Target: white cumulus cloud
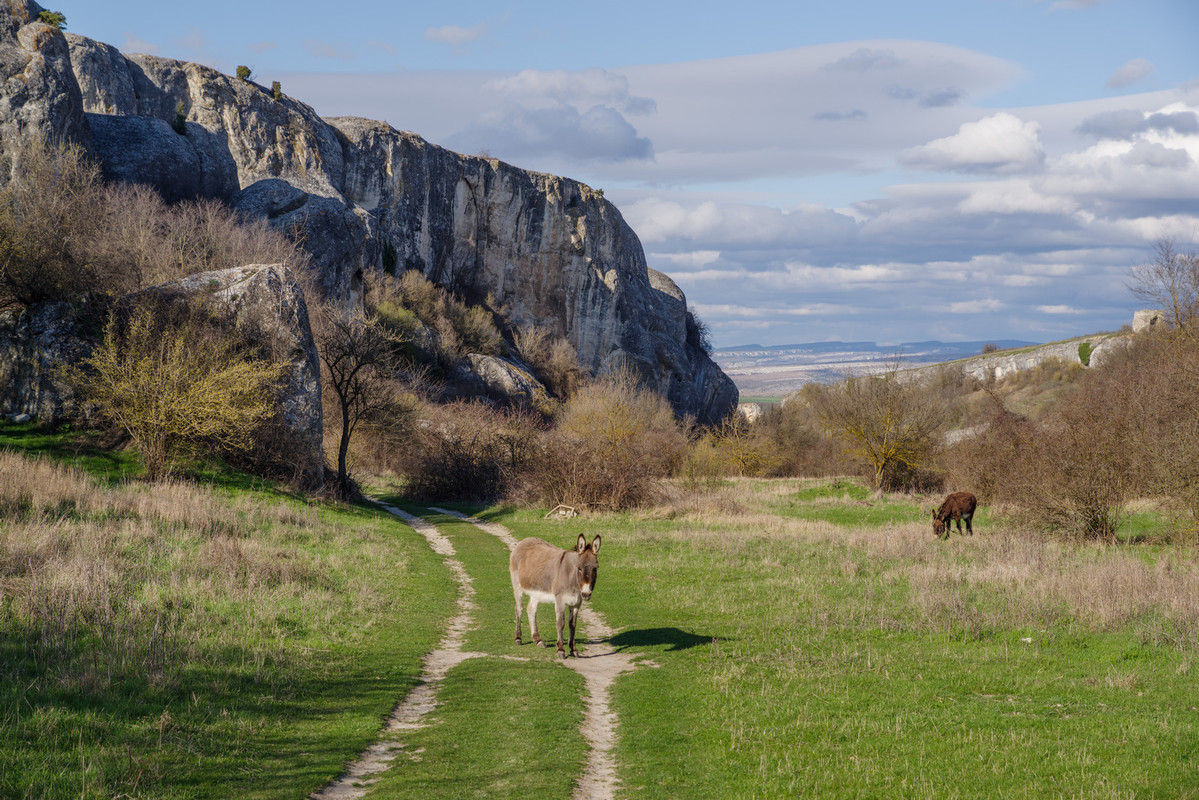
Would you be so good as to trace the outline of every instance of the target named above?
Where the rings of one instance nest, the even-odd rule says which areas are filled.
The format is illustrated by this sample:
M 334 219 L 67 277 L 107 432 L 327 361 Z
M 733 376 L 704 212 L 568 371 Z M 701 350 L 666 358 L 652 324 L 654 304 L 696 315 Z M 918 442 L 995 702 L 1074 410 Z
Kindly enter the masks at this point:
M 974 173 L 1007 174 L 1030 171 L 1039 168 L 1044 162 L 1045 152 L 1039 140 L 1039 123 L 1025 122 L 1013 114 L 1002 112 L 974 122 L 962 123 L 957 134 L 934 140 L 924 145 L 903 150 L 899 156 L 901 163 L 932 170 Z
M 651 98 L 635 97 L 630 94 L 628 77 L 605 70 L 593 68 L 580 71 L 552 70 L 524 70 L 512 76 L 491 80 L 484 85 L 485 90 L 496 92 L 523 103 L 542 104 L 546 101 L 582 107 L 605 105 L 633 114 L 651 113 L 656 106 Z

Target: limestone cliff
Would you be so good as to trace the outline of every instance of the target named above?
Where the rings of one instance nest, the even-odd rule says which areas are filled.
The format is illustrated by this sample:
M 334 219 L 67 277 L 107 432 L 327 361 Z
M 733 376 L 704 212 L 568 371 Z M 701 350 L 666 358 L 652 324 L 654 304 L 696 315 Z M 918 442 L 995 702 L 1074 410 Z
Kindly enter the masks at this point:
M 323 289 L 331 296 L 350 297 L 363 270 L 382 269 L 394 254 L 396 269 L 419 269 L 433 281 L 469 298 L 492 296 L 511 310 L 514 322 L 540 324 L 569 339 L 584 365 L 597 374 L 622 362 L 632 365 L 670 401 L 676 412 L 713 422 L 736 408 L 737 389 L 694 340 L 689 342 L 685 296 L 666 276 L 648 271 L 641 244 L 615 207 L 590 188 L 570 179 L 525 171 L 496 160 L 460 155 L 382 123 L 356 118 L 322 119 L 305 103 L 200 65 L 144 55 L 123 55 L 110 46 L 67 33 L 72 71 L 70 121 L 58 125 L 90 144 L 110 179 L 150 183 L 169 198 L 216 197 L 299 236 L 312 258 Z M 42 32 L 37 35 L 54 40 L 62 34 Z

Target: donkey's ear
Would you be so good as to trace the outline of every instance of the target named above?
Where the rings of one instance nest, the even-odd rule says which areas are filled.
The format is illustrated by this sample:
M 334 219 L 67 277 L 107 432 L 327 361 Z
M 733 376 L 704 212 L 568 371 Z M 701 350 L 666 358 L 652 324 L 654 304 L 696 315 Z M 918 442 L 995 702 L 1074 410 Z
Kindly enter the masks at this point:
M 591 548 L 593 553 L 598 554 L 601 544 L 602 540 L 601 536 L 597 534 L 593 540 L 591 544 Z
M 576 543 L 576 549 L 577 553 L 582 554 L 587 548 L 587 543 L 584 534 L 580 533 Z

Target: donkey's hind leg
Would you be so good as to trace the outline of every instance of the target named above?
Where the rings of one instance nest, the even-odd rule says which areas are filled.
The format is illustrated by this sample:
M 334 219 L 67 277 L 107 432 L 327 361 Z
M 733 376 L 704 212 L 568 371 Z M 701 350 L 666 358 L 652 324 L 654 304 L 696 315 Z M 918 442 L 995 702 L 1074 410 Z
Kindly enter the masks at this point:
M 522 604 L 522 592 L 518 585 L 514 582 L 513 587 L 515 599 L 515 641 L 518 645 L 522 644 L 522 628 L 521 624 Z

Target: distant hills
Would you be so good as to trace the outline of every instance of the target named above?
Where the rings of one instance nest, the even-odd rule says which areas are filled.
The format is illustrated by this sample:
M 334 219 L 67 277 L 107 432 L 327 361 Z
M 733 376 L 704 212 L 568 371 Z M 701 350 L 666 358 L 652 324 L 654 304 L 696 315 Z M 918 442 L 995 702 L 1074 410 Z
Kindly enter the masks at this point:
M 712 353 L 713 359 L 736 384 L 742 397 L 781 396 L 797 390 L 804 384 L 812 382 L 828 383 L 844 378 L 847 373 L 860 374 L 882 371 L 898 358 L 906 366 L 920 366 L 956 360 L 980 354 L 985 346 L 991 345 L 1002 350 L 1032 346 L 1040 343 L 1018 340 L 981 340 L 977 341 L 949 342 L 934 341 L 910 342 L 897 345 L 879 345 L 874 342 L 818 342 L 765 346 L 755 344 L 717 349 Z

